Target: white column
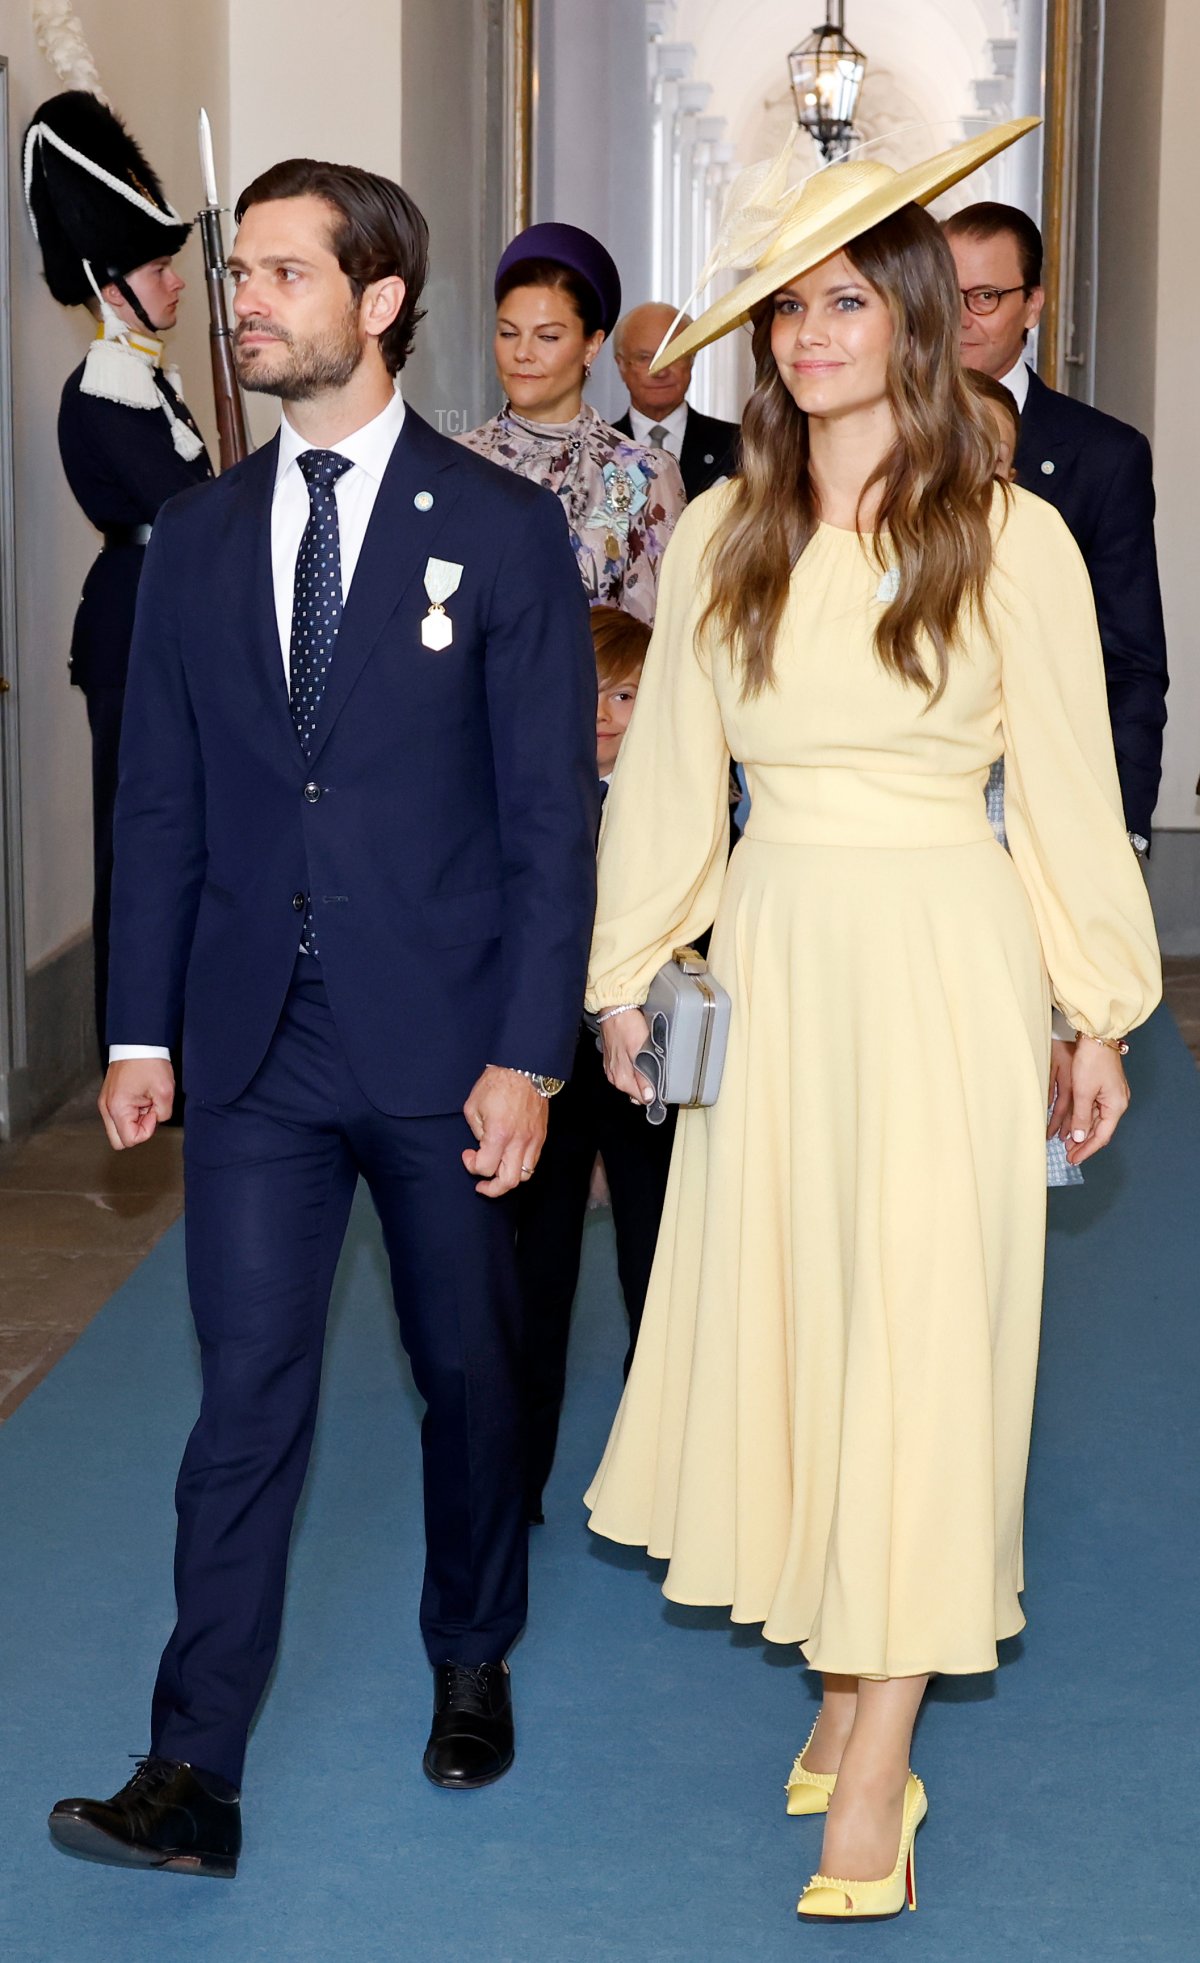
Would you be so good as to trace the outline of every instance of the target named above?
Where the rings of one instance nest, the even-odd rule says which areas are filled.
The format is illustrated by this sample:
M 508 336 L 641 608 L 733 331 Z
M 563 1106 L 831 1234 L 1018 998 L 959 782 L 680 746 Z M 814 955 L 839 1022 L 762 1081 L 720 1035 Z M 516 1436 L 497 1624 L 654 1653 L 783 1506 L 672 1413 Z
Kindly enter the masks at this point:
M 683 296 L 690 290 L 698 266 L 693 247 L 693 214 L 692 181 L 696 165 L 696 151 L 698 123 L 712 91 L 708 83 L 688 80 L 679 85 L 672 178 L 673 234 L 672 293 Z
M 698 119 L 693 155 L 691 235 L 693 258 L 686 285 L 676 297 L 676 304 L 682 306 L 711 250 L 720 214 L 721 202 L 720 181 L 723 173 L 717 154 L 732 151 L 724 141 L 726 123 L 723 117 L 706 116 Z M 693 376 L 689 398 L 704 413 L 717 413 L 714 406 L 715 362 L 702 356 Z
M 695 50 L 690 44 L 659 43 L 655 49 L 659 108 L 655 131 L 655 161 L 653 189 L 654 246 L 652 260 L 652 284 L 661 297 L 669 298 L 673 286 L 675 257 L 675 174 L 680 89 L 685 83 L 695 59 Z
M 1013 117 L 1040 116 L 1044 113 L 1044 68 L 1046 25 L 1046 0 L 1010 0 L 1016 15 L 1016 48 L 1012 92 Z M 1017 206 L 1040 223 L 1044 131 L 1039 128 L 1012 147 L 1001 159 L 1001 199 Z
M 753 381 L 752 365 L 748 355 L 748 342 L 742 330 L 734 329 L 715 345 L 712 356 L 714 367 L 713 413 L 729 420 L 740 420 L 745 400 Z M 738 169 L 731 145 L 730 154 L 725 161 L 721 175 L 720 198 L 721 205 Z M 740 268 L 720 274 L 713 291 L 728 292 L 742 275 Z

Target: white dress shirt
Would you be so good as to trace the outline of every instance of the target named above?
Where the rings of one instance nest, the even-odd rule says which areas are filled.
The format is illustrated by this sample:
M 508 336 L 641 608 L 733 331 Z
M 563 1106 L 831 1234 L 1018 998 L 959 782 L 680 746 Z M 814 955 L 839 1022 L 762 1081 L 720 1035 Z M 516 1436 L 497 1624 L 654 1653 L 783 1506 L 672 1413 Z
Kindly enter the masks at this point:
M 1030 370 L 1023 354 L 1012 369 L 1005 375 L 998 379 L 1014 398 L 1019 413 L 1023 412 L 1028 395 Z
M 343 602 L 347 598 L 377 493 L 404 420 L 405 406 L 399 389 L 381 414 L 342 441 L 328 447 L 337 455 L 349 458 L 356 468 L 344 473 L 336 485 Z M 276 614 L 285 673 L 290 685 L 290 642 L 296 559 L 310 512 L 309 491 L 296 460 L 304 450 L 314 447 L 298 434 L 285 413 L 281 423 L 276 475 L 271 514 L 272 567 Z
M 343 600 L 347 598 L 379 487 L 404 421 L 405 406 L 398 387 L 391 401 L 373 420 L 330 448 L 357 466 L 343 474 L 336 486 Z M 296 460 L 304 450 L 315 447 L 297 433 L 285 411 L 280 426 L 277 467 L 271 509 L 271 547 L 275 609 L 285 677 L 290 688 L 290 643 L 296 559 L 310 510 L 309 489 Z M 109 1046 L 109 1063 L 140 1058 L 169 1058 L 169 1049 L 145 1044 L 117 1044 Z
M 644 415 L 631 404 L 629 413 L 633 440 L 646 447 L 654 447 L 649 433 L 654 428 L 662 427 L 667 433 L 660 445 L 678 461 L 681 455 L 688 414 L 688 405 L 685 400 L 666 416 L 659 418 L 652 418 Z

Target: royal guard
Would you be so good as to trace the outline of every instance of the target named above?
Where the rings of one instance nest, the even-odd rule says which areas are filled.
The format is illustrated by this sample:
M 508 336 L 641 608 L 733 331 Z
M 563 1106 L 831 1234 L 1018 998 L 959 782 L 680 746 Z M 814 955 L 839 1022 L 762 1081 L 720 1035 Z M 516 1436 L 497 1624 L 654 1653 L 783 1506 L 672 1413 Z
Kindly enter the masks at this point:
M 169 497 L 213 476 L 204 442 L 182 398 L 178 372 L 163 365 L 164 338 L 174 326 L 185 283 L 173 264 L 191 229 L 168 202 L 159 180 L 119 118 L 94 92 L 74 87 L 42 103 L 25 134 L 23 154 L 27 203 L 51 295 L 64 306 L 83 306 L 95 317 L 95 332 L 88 354 L 64 384 L 58 426 L 60 453 L 71 491 L 104 542 L 84 584 L 69 651 L 71 680 L 85 695 L 92 742 L 94 842 L 93 923 L 97 1028 L 102 1068 L 107 1060 L 105 1029 L 113 819 L 127 663 L 144 552 L 156 517 Z

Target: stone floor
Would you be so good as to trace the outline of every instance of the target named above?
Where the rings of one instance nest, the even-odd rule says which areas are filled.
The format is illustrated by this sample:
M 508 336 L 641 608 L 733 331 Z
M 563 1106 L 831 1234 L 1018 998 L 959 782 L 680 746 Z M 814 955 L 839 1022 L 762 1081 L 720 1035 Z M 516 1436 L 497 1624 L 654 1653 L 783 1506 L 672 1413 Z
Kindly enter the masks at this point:
M 1164 988 L 1165 996 L 1182 1034 L 1199 1066 L 1200 1064 L 1200 957 L 1170 958 L 1164 961 Z
M 163 1131 L 138 1149 L 116 1153 L 109 1147 L 95 1107 L 96 1087 L 91 1087 L 60 1110 L 50 1122 L 17 1146 L 0 1147 L 0 1422 L 37 1385 L 182 1210 L 181 1131 Z
M 41 1380 L 182 1210 L 182 1135 L 177 1129 L 161 1132 L 147 1145 L 119 1154 L 109 1149 L 95 1107 L 95 1086 L 61 1109 L 52 1121 L 20 1145 L 0 1148 L 0 1423 Z M 1200 1065 L 1200 959 L 1170 959 L 1165 965 L 1166 996 L 1192 1053 Z

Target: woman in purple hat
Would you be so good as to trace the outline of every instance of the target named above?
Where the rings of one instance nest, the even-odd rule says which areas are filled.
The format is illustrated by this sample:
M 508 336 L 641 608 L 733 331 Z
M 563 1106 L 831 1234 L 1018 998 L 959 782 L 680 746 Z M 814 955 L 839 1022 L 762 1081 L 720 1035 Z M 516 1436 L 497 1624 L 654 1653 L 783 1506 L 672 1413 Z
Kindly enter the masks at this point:
M 651 624 L 654 619 L 659 562 L 686 499 L 677 464 L 665 450 L 640 446 L 605 423 L 583 399 L 584 385 L 600 348 L 619 316 L 622 293 L 616 265 L 598 240 L 575 226 L 547 222 L 527 229 L 511 242 L 500 260 L 495 279 L 497 314 L 494 348 L 498 377 L 507 397 L 502 412 L 460 439 L 482 455 L 556 492 L 563 502 L 580 571 L 591 604 L 612 604 Z

